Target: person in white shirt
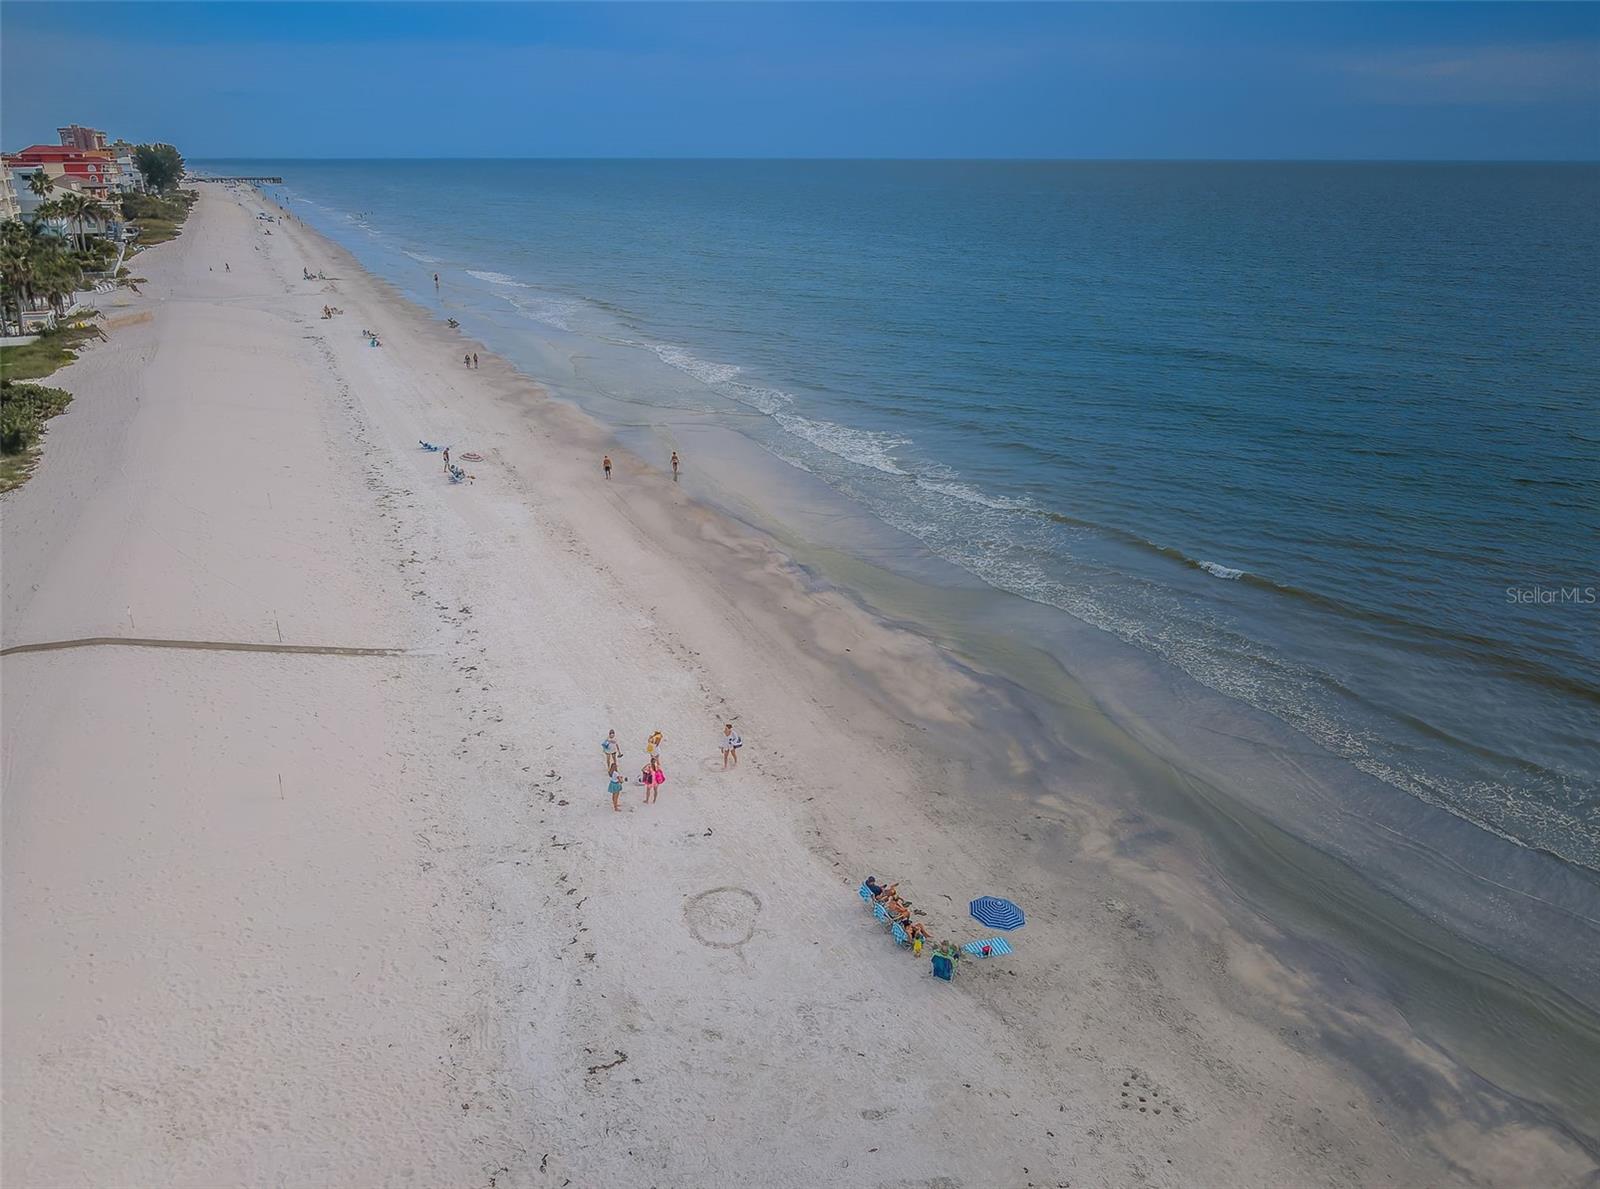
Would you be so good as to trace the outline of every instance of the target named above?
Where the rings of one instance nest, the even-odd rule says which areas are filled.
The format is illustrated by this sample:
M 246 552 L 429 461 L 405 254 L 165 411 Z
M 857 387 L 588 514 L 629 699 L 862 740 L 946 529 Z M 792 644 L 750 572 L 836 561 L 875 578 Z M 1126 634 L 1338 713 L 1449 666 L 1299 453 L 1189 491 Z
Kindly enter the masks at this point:
M 719 741 L 725 771 L 731 766 L 737 766 L 738 760 L 738 751 L 742 746 L 742 738 L 733 728 L 731 723 L 725 723 L 722 736 Z

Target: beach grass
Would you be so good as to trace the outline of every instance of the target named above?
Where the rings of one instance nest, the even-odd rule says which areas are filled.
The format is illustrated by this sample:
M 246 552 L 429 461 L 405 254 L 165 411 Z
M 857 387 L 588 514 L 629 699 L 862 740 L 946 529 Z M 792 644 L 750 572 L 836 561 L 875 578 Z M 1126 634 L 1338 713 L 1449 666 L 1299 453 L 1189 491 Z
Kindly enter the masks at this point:
M 167 242 L 177 237 L 197 196 L 194 191 L 179 191 L 175 196 L 167 197 L 145 194 L 134 194 L 123 196 L 122 205 L 123 215 L 138 232 L 137 242 L 141 247 Z
M 147 246 L 167 242 L 179 236 L 179 224 L 169 220 L 156 218 L 139 219 L 134 225 L 138 230 L 138 243 L 143 246 Z
M 104 337 L 99 328 L 91 324 L 83 323 L 48 331 L 32 342 L 13 346 L 0 347 L 0 380 L 7 382 L 40 379 L 77 359 L 77 349 L 89 338 Z M 98 316 L 91 313 L 82 317 Z
M 32 472 L 38 462 L 41 452 L 36 444 L 17 454 L 0 454 L 0 493 L 8 492 L 22 485 Z

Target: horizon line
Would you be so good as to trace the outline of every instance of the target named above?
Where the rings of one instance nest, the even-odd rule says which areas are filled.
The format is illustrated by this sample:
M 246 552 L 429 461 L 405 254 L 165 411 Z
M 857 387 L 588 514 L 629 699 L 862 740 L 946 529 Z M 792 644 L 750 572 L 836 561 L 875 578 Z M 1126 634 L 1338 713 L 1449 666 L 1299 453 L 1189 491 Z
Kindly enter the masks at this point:
M 185 160 L 208 161 L 398 162 L 453 161 L 630 162 L 829 162 L 942 163 L 1128 164 L 1596 164 L 1600 164 L 1600 155 L 1589 157 L 1131 157 L 1052 157 L 1038 156 L 970 157 L 948 156 L 641 156 L 613 155 L 567 156 L 464 156 L 460 155 L 366 156 L 296 156 L 265 153 L 242 156 L 195 154 Z

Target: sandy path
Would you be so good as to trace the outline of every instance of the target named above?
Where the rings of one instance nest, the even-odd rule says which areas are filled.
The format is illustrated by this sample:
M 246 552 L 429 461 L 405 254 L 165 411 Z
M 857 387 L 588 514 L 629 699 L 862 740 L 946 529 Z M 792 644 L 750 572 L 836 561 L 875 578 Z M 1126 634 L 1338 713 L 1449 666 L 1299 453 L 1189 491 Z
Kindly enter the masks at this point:
M 599 437 L 492 360 L 463 372 L 458 338 L 424 320 L 303 230 L 263 228 L 223 193 L 208 192 L 180 241 L 139 258 L 151 321 L 127 325 L 63 376 L 79 397 L 51 434 L 40 472 L 4 506 L 4 647 L 101 636 L 399 650 L 379 656 L 117 647 L 15 653 L 4 658 L 5 1177 L 7 1184 L 942 1185 L 1445 1182 L 1455 1176 L 1337 1070 L 1280 1037 L 1289 1007 L 1252 1026 L 1228 1000 L 1247 961 L 1293 983 L 1268 957 L 1223 949 L 1224 927 L 1204 905 L 1150 922 L 1121 900 L 1071 900 L 982 809 L 945 795 L 919 742 L 925 725 L 967 725 L 979 691 L 916 639 L 884 630 L 691 503 L 657 472 L 621 455 L 617 482 L 598 482 Z M 960 903 L 980 891 L 1013 892 L 1039 911 L 1019 951 L 942 987 L 889 945 L 850 890 L 867 866 L 903 877 L 939 933 L 962 929 Z M 596 745 L 613 725 L 634 768 L 651 727 L 666 731 L 669 781 L 658 806 L 611 814 Z M 472 485 L 450 486 L 419 437 L 483 453 Z M 1582 1167 L 1567 1149 L 1504 1134 L 1499 1142 L 1558 1179 Z M 713 743 L 722 716 L 735 716 L 750 745 L 738 774 L 721 774 Z M 1105 848 L 1070 806 L 1049 829 L 1080 829 L 1086 853 Z M 343 279 L 305 283 L 303 265 Z

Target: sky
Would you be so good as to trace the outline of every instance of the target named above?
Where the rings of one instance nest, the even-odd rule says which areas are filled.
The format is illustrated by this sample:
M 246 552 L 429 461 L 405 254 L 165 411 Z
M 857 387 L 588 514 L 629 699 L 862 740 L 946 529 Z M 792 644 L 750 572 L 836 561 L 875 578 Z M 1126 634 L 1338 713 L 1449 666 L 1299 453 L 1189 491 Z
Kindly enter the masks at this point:
M 77 121 L 129 139 L 171 141 L 192 160 L 227 157 L 918 157 L 1366 159 L 1600 159 L 1600 3 L 820 3 L 80 4 L 9 0 L 0 6 L 0 143 L 7 150 L 56 139 L 56 126 Z

